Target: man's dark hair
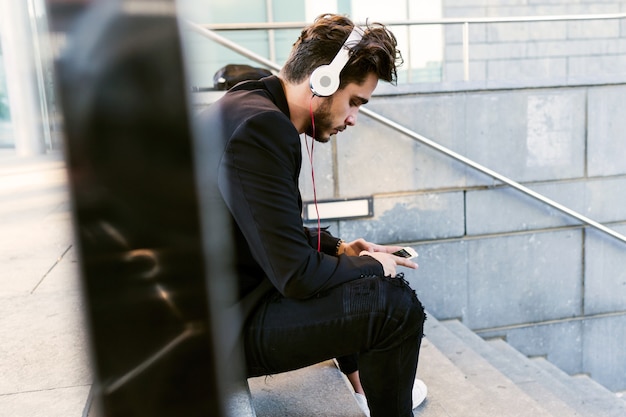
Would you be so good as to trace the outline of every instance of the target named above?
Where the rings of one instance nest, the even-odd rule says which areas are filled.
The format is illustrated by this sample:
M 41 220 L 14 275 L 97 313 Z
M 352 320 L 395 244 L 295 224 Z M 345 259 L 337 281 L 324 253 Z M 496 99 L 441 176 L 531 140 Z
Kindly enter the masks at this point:
M 298 83 L 308 77 L 318 66 L 330 63 L 350 34 L 355 24 L 347 17 L 334 14 L 323 14 L 316 18 L 313 24 L 303 29 L 300 36 L 293 46 L 290 56 L 281 71 L 287 82 Z M 362 84 L 369 73 L 375 74 L 379 79 L 392 83 L 397 83 L 397 72 L 396 67 L 402 63 L 402 59 L 395 36 L 381 23 L 368 23 L 363 29 L 363 36 L 357 45 L 350 45 L 350 58 L 340 75 L 340 89 L 351 82 Z

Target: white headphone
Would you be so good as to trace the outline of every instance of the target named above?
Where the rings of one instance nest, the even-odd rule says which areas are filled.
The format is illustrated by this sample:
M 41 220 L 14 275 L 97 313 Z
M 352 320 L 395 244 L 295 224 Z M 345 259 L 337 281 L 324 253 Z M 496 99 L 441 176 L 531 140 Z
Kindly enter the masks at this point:
M 330 64 L 318 66 L 311 74 L 310 79 L 310 87 L 312 92 L 317 96 L 325 97 L 330 96 L 336 92 L 340 84 L 340 73 L 349 60 L 349 56 L 350 46 L 359 42 L 363 36 L 360 29 L 354 26 L 353 30 L 340 49 Z

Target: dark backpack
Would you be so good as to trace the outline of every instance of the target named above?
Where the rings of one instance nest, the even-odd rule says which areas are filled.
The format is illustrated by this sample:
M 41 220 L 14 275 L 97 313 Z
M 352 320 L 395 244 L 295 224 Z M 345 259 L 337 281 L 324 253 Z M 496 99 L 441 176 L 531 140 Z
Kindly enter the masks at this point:
M 229 64 L 219 69 L 213 76 L 214 88 L 218 90 L 227 90 L 242 81 L 253 80 L 257 80 L 273 74 L 268 70 L 263 68 L 253 67 L 249 65 L 241 64 Z

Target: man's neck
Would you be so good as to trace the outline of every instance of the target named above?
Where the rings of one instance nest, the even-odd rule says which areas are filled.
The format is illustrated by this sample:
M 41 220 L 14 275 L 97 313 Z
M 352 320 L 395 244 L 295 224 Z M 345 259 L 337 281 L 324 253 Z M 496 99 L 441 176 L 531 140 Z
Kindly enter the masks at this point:
M 282 84 L 289 107 L 290 118 L 295 127 L 300 134 L 304 133 L 310 124 L 310 106 L 313 105 L 313 111 L 317 108 L 318 102 L 317 104 L 318 99 L 313 99 L 313 104 L 311 101 L 312 93 L 309 86 L 309 82 L 308 78 L 298 84 L 292 84 L 286 81 L 278 75 Z

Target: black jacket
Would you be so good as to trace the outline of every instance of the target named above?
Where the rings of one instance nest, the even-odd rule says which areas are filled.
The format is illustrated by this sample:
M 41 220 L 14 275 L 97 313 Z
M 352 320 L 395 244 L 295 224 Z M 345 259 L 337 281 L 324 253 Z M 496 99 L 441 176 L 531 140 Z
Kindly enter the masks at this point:
M 275 75 L 258 81 L 245 82 L 234 87 L 200 116 L 201 124 L 207 132 L 219 140 L 223 153 L 219 163 L 218 182 L 220 192 L 232 216 L 235 227 L 236 271 L 239 281 L 240 298 L 244 297 L 267 279 L 285 297 L 304 299 L 337 285 L 366 276 L 383 274 L 382 264 L 370 257 L 334 256 L 338 239 L 322 230 L 322 252 L 317 251 L 317 230 L 309 230 L 303 226 L 301 197 L 298 186 L 302 157 L 300 136 L 290 120 L 288 105 L 280 80 Z

